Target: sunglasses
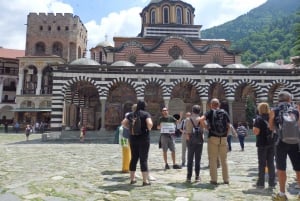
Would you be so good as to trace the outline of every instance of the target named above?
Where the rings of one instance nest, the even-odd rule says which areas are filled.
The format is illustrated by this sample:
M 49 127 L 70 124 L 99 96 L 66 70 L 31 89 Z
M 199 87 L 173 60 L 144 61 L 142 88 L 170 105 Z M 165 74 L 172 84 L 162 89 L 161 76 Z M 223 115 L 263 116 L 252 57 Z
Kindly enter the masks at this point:
M 169 111 L 167 110 L 161 110 L 164 112 L 165 111 Z

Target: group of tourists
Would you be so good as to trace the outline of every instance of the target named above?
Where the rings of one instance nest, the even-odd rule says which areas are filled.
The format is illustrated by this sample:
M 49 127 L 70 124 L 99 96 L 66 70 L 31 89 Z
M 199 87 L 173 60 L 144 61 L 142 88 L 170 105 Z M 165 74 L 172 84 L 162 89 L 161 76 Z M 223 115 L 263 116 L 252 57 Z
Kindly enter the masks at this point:
M 195 182 L 200 182 L 200 168 L 204 139 L 204 135 L 207 135 L 207 143 L 208 161 L 210 176 L 210 184 L 214 185 L 218 185 L 218 173 L 217 169 L 220 164 L 222 171 L 223 184 L 230 184 L 227 160 L 227 153 L 232 150 L 231 145 L 231 140 L 232 136 L 238 137 L 240 142 L 241 151 L 244 151 L 244 140 L 247 135 L 249 128 L 239 123 L 236 129 L 232 126 L 228 113 L 224 110 L 220 108 L 220 103 L 218 99 L 214 98 L 210 101 L 209 110 L 201 115 L 201 107 L 193 104 L 191 112 L 185 112 L 185 119 L 182 112 L 176 117 L 169 115 L 167 107 L 163 107 L 161 111 L 161 116 L 158 121 L 157 128 L 160 132 L 159 146 L 162 150 L 163 159 L 165 170 L 172 169 L 180 169 L 187 164 L 187 171 L 186 182 L 190 184 L 192 180 L 193 168 L 195 173 Z M 269 188 L 274 188 L 277 183 L 275 178 L 276 172 L 277 174 L 280 192 L 272 196 L 272 200 L 288 200 L 285 191 L 285 186 L 287 178 L 286 172 L 287 160 L 288 155 L 296 174 L 296 179 L 300 187 L 300 152 L 299 121 L 300 107 L 295 107 L 292 103 L 292 97 L 290 93 L 283 91 L 278 94 L 279 105 L 271 109 L 267 102 L 258 103 L 257 111 L 257 115 L 253 122 L 253 132 L 256 136 L 256 142 L 258 161 L 258 179 L 255 185 L 258 188 L 265 188 L 265 170 L 267 167 L 269 176 L 267 181 Z M 151 185 L 148 167 L 148 157 L 150 146 L 150 132 L 153 126 L 151 115 L 146 110 L 146 103 L 139 100 L 134 110 L 127 114 L 122 122 L 122 129 L 121 138 L 127 138 L 126 145 L 131 156 L 128 170 L 130 173 L 130 184 L 136 184 L 136 167 L 139 160 L 143 181 L 143 186 Z M 292 133 L 291 127 L 282 117 L 287 109 L 292 113 L 297 124 L 296 138 L 290 139 L 295 136 L 284 137 L 286 132 L 285 127 L 289 129 L 288 133 Z M 175 141 L 178 128 L 181 132 L 182 156 L 181 166 L 176 162 Z M 167 151 L 170 150 L 171 154 L 172 166 L 168 163 Z M 125 137 L 122 133 L 127 133 Z M 298 196 L 300 199 L 300 192 Z

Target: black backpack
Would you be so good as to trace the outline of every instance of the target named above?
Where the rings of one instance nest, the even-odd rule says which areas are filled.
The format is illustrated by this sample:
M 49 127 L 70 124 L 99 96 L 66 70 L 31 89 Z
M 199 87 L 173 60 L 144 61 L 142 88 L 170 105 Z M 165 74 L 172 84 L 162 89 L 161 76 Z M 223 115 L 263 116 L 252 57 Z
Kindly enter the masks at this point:
M 192 119 L 190 119 L 191 123 L 193 124 L 193 128 L 190 138 L 190 142 L 193 144 L 202 144 L 204 140 L 203 139 L 203 130 L 200 125 L 200 121 L 199 124 L 196 126 L 194 123 Z
M 218 137 L 222 137 L 227 136 L 227 130 L 228 132 L 227 126 L 229 118 L 227 112 L 224 110 L 222 109 L 212 110 L 213 113 L 210 128 L 210 132 L 214 135 Z
M 140 135 L 142 134 L 141 123 L 141 118 L 139 110 L 138 112 L 134 112 L 132 117 L 129 121 L 129 131 L 131 135 Z

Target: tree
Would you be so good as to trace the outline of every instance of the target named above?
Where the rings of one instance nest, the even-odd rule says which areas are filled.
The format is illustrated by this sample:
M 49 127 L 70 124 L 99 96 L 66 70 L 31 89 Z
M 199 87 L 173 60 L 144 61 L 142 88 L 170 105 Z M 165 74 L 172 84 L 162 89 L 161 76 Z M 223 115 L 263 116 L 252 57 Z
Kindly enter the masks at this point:
M 299 56 L 300 56 L 300 9 L 297 13 L 297 22 L 295 24 L 296 39 L 293 50 L 294 55 Z
M 251 129 L 253 125 L 253 119 L 255 118 L 256 114 L 256 108 L 253 97 L 252 97 L 248 95 L 246 101 L 246 121 L 250 127 Z

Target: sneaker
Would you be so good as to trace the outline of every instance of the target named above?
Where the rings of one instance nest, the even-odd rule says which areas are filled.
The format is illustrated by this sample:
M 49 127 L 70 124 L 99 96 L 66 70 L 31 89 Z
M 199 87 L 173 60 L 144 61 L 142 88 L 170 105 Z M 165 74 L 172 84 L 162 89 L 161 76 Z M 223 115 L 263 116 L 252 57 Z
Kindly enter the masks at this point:
M 195 181 L 196 182 L 200 182 L 201 180 L 199 176 L 196 176 Z
M 185 163 L 181 163 L 183 164 L 180 166 L 185 167 Z
M 229 181 L 224 181 L 224 184 L 229 185 Z
M 210 181 L 210 184 L 215 185 L 217 185 L 217 182 L 215 181 Z
M 181 166 L 180 166 L 176 164 L 174 164 L 173 167 L 173 169 L 181 169 Z
M 165 166 L 165 169 L 170 169 L 169 165 L 167 163 Z
M 280 196 L 280 194 L 278 193 L 273 195 L 272 196 L 272 201 L 288 201 L 288 199 L 286 195 Z

